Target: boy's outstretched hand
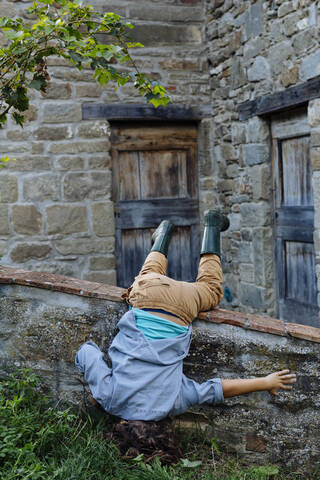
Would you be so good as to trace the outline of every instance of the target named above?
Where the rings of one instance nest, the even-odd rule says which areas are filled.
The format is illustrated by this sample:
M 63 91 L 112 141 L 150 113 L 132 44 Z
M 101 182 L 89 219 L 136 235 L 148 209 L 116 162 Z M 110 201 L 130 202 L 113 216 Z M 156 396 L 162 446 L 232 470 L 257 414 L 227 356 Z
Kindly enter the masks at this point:
M 278 390 L 280 389 L 289 390 L 293 387 L 287 384 L 292 384 L 296 382 L 296 374 L 290 374 L 288 370 L 283 370 L 281 371 L 275 372 L 265 377 L 267 390 L 269 391 L 269 393 L 277 396 L 279 395 Z

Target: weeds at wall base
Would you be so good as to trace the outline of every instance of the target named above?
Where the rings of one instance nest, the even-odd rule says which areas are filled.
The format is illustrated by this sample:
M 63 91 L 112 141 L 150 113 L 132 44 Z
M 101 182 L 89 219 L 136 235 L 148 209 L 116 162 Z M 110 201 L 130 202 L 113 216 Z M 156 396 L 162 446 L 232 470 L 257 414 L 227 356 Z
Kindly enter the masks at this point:
M 42 384 L 29 369 L 10 374 L 7 378 L 0 380 L 0 468 L 2 480 L 78 480 L 137 480 L 227 480 L 300 480 L 306 477 L 302 474 L 282 474 L 276 466 L 270 465 L 245 467 L 233 457 L 222 454 L 215 439 L 208 439 L 196 430 L 182 436 L 184 456 L 177 465 L 165 466 L 156 458 L 151 464 L 144 463 L 143 454 L 127 463 L 121 458 L 117 449 L 114 445 L 106 443 L 102 438 L 102 432 L 109 429 L 114 419 L 91 408 L 77 410 L 69 408 L 53 408 L 49 398 L 40 393 Z M 315 472 L 315 476 L 308 476 L 309 480 L 319 479 L 319 474 Z

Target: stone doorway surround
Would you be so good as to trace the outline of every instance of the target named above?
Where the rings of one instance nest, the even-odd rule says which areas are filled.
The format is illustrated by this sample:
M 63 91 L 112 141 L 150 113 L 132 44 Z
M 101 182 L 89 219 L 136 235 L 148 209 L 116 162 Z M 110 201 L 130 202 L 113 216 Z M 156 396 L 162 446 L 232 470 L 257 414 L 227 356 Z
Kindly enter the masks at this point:
M 238 107 L 240 120 L 247 123 L 248 131 L 252 133 L 249 143 L 245 146 L 246 150 L 245 156 L 247 164 L 252 171 L 256 168 L 265 168 L 264 182 L 268 182 L 268 175 L 271 175 L 270 166 L 271 150 L 270 115 L 286 112 L 298 107 L 305 106 L 307 110 L 308 122 L 310 129 L 310 145 L 312 169 L 312 182 L 314 197 L 314 245 L 316 265 L 316 271 L 318 286 L 318 305 L 320 306 L 320 172 L 320 99 L 319 94 L 320 76 L 309 81 L 275 94 L 259 97 L 252 101 L 245 102 Z M 261 252 L 262 258 L 255 256 L 253 264 L 255 278 L 263 275 L 266 289 L 265 301 L 266 311 L 277 313 L 274 283 L 276 276 L 276 271 L 274 263 L 272 223 L 272 213 L 267 204 L 259 209 L 259 222 L 264 225 L 255 249 Z M 271 189 L 264 185 L 260 179 L 261 188 L 267 188 L 265 198 L 271 206 L 273 202 Z M 255 166 L 261 162 L 262 155 L 264 166 Z M 259 189 L 258 183 L 254 188 Z M 258 177 L 262 180 L 263 174 Z M 269 189 L 269 199 L 267 193 Z

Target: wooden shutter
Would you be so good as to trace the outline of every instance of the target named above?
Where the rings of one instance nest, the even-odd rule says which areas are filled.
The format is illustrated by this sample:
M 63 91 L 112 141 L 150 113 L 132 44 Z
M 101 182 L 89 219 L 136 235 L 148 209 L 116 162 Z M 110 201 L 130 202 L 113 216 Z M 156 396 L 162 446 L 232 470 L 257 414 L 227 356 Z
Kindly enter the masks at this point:
M 116 216 L 116 234 L 117 280 L 119 286 L 128 287 L 138 273 L 145 258 L 151 247 L 151 236 L 154 230 L 163 219 L 170 219 L 177 227 L 169 249 L 168 275 L 179 280 L 191 281 L 195 279 L 199 254 L 198 178 L 197 169 L 197 127 L 180 125 L 170 126 L 141 125 L 135 126 L 115 126 L 112 130 L 113 188 Z
M 300 323 L 319 327 L 319 311 L 317 303 L 317 288 L 313 239 L 314 223 L 314 213 L 312 183 L 312 172 L 310 156 L 310 134 L 305 111 L 299 110 L 289 115 L 273 118 L 272 123 L 273 151 L 273 174 L 275 202 L 276 262 L 277 260 L 279 314 L 281 318 L 287 321 Z

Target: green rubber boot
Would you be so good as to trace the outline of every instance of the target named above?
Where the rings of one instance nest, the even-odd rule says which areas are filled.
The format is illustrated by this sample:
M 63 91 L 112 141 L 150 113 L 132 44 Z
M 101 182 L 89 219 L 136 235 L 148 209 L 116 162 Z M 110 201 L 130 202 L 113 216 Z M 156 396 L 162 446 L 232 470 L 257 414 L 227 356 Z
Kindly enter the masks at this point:
M 230 224 L 229 219 L 218 210 L 207 210 L 204 215 L 205 221 L 205 225 L 202 243 L 200 255 L 207 254 L 217 254 L 220 258 L 221 254 L 220 237 L 220 232 L 227 230 Z
M 160 224 L 155 231 L 152 236 L 152 241 L 153 245 L 150 251 L 157 251 L 161 253 L 167 257 L 169 244 L 174 230 L 174 226 L 169 220 L 163 220 Z

